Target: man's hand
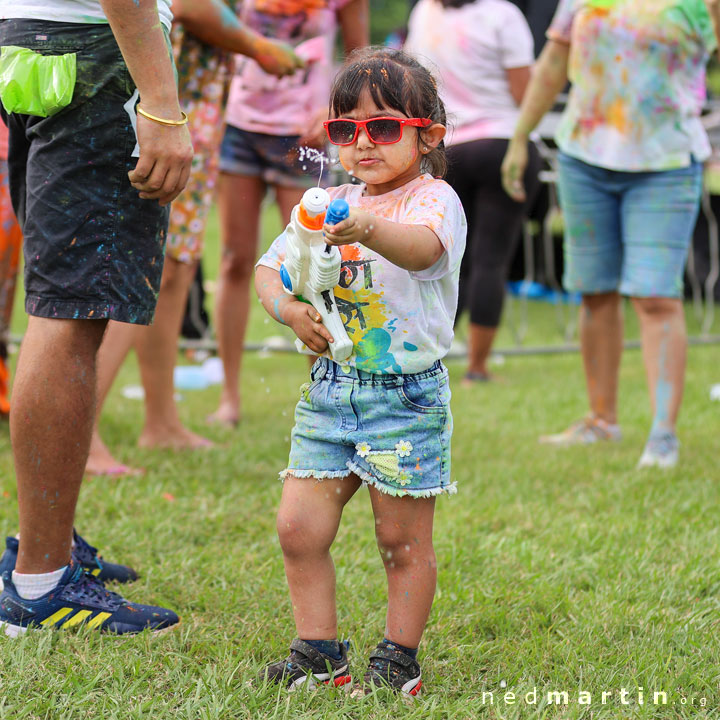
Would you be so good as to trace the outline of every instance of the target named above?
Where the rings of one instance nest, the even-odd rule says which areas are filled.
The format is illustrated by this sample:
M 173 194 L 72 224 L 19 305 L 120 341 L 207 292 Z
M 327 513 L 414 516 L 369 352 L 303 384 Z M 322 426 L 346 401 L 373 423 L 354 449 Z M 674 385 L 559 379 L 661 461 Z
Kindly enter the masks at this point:
M 337 246 L 358 243 L 367 244 L 372 241 L 375 217 L 370 214 L 355 208 L 350 208 L 349 217 L 334 225 L 325 224 L 323 228 L 325 239 L 328 244 Z
M 289 326 L 300 340 L 315 353 L 320 354 L 328 349 L 328 344 L 334 342 L 334 339 L 322 322 L 322 317 L 312 305 L 299 301 L 294 301 L 286 305 L 283 309 L 283 322 Z
M 141 199 L 159 200 L 160 205 L 167 205 L 179 195 L 187 183 L 193 154 L 192 144 L 187 125 L 177 126 L 167 126 L 148 119 L 138 113 L 137 118 L 137 133 L 140 155 L 136 167 L 128 174 L 132 186 L 139 191 Z
M 305 62 L 299 57 L 295 53 L 292 47 L 284 43 L 267 38 L 261 37 L 257 41 L 255 54 L 253 56 L 256 61 L 265 72 L 280 77 L 294 74 L 296 71 L 305 67 Z

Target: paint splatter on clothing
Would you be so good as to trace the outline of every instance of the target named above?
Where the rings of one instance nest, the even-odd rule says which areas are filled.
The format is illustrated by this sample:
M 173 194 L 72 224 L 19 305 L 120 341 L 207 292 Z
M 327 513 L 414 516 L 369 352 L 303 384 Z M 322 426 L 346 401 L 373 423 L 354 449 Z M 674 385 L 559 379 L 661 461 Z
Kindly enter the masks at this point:
M 566 154 L 597 166 L 620 171 L 666 170 L 688 167 L 692 158 L 703 162 L 710 154 L 710 144 L 698 117 L 706 97 L 705 68 L 716 42 L 713 27 L 704 0 L 562 0 L 547 34 L 550 39 L 571 44 L 568 73 L 572 86 L 567 107 L 556 135 L 557 144 Z
M 274 135 L 303 135 L 317 110 L 326 108 L 334 69 L 334 52 L 337 24 L 337 13 L 350 0 L 249 0 L 242 5 L 241 19 L 253 29 L 265 36 L 283 41 L 293 46 L 297 54 L 307 62 L 307 68 L 288 77 L 277 78 L 267 73 L 252 59 L 238 56 L 235 75 L 232 81 L 226 121 L 232 126 L 253 132 Z
M 143 200 L 130 184 L 127 173 L 135 167 L 138 159 L 132 155 L 137 141 L 128 106 L 137 91 L 108 24 L 65 24 L 34 20 L 8 20 L 0 23 L 0 44 L 25 47 L 45 55 L 77 52 L 77 78 L 72 103 L 48 118 L 0 112 L 9 124 L 9 173 L 12 204 L 24 233 L 26 312 L 35 316 L 66 319 L 110 319 L 148 325 L 153 317 L 162 270 L 169 209 L 152 200 Z
M 354 347 L 349 363 L 359 369 L 376 374 L 404 374 L 422 372 L 446 355 L 453 337 L 453 325 L 457 306 L 459 271 L 466 240 L 466 220 L 459 198 L 447 183 L 424 174 L 396 190 L 377 196 L 364 196 L 364 185 L 349 184 L 329 189 L 332 198 L 342 197 L 352 206 L 397 223 L 424 225 L 436 233 L 446 251 L 434 266 L 421 272 L 413 272 L 400 268 L 362 244 L 341 246 L 342 267 L 339 285 L 335 289 L 335 296 L 343 322 Z M 283 233 L 258 263 L 279 271 L 285 253 Z

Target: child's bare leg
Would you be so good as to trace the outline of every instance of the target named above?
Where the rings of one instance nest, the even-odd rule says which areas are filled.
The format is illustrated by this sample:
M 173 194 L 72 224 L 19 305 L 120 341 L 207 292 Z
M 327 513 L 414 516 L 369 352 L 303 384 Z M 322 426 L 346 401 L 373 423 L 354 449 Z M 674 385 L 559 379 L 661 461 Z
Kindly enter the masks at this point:
M 342 479 L 325 479 L 319 482 L 313 478 L 297 478 L 290 476 L 286 478 L 277 519 L 277 529 L 282 551 L 298 637 L 304 640 L 329 640 L 337 638 L 337 621 L 335 599 L 335 572 L 330 549 L 336 535 L 344 506 L 360 486 L 360 481 L 354 474 Z
M 435 498 L 394 497 L 369 487 L 375 519 L 377 543 L 384 563 L 388 581 L 388 606 L 385 635 L 388 640 L 408 648 L 417 648 L 429 616 L 435 592 L 437 572 L 436 561 L 432 538 Z

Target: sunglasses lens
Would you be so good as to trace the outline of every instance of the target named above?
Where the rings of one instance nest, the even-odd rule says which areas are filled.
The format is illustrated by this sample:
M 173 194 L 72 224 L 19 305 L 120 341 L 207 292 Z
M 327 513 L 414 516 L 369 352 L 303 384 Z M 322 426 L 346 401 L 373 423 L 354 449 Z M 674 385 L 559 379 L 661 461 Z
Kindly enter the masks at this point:
M 327 130 L 328 137 L 331 143 L 341 145 L 352 143 L 355 133 L 356 126 L 353 122 L 342 120 L 333 120 L 328 123 Z
M 390 119 L 378 119 L 367 122 L 367 130 L 370 137 L 373 142 L 384 143 L 393 143 L 401 140 L 402 130 L 402 125 L 398 120 Z

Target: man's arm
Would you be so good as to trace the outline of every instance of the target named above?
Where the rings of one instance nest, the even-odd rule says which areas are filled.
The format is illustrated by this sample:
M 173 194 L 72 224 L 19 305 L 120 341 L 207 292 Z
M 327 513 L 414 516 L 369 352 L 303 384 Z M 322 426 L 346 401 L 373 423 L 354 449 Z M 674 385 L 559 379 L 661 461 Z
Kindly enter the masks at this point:
M 146 112 L 164 119 L 176 121 L 182 119 L 173 67 L 163 28 L 158 17 L 156 0 L 99 0 L 140 95 L 140 105 Z M 144 199 L 156 199 L 164 205 L 172 201 L 183 189 L 187 181 L 193 152 L 187 125 L 167 126 L 148 119 L 138 113 L 137 132 L 140 154 L 136 168 L 128 174 L 131 182 Z

